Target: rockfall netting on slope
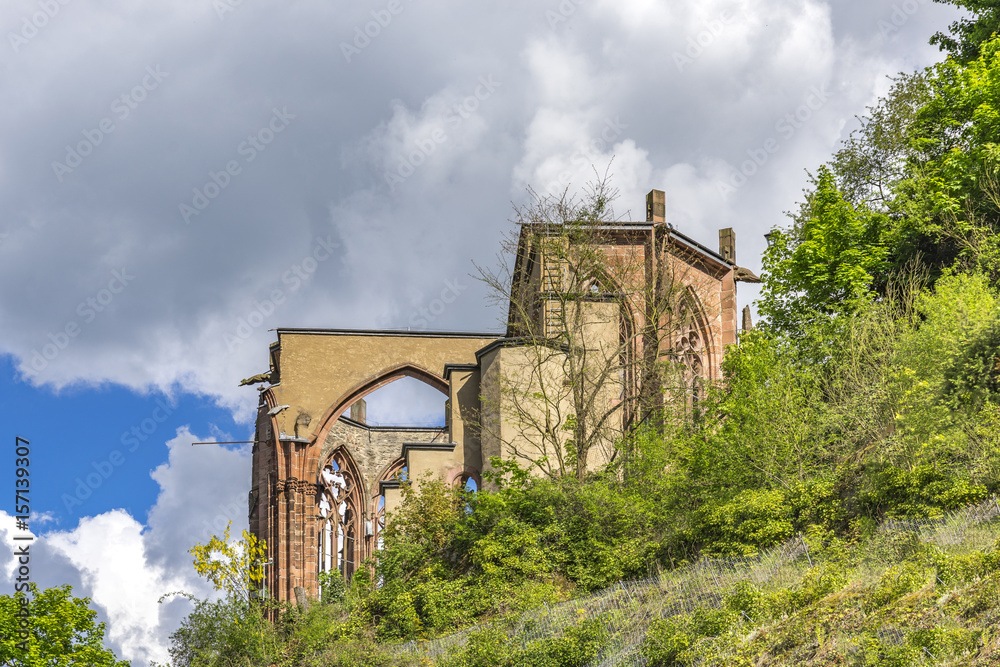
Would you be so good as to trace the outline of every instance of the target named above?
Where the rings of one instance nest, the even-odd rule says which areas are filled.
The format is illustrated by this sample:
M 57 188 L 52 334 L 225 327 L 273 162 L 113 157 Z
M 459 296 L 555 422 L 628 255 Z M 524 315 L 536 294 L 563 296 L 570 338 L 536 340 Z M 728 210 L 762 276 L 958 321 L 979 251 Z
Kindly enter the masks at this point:
M 758 555 L 726 559 L 704 558 L 692 564 L 646 579 L 624 582 L 589 596 L 541 608 L 521 615 L 516 620 L 475 626 L 435 640 L 410 642 L 398 645 L 394 650 L 434 662 L 465 645 L 470 635 L 491 627 L 499 628 L 523 648 L 535 641 L 558 637 L 585 620 L 600 624 L 607 641 L 599 657 L 590 663 L 595 667 L 643 667 L 647 664 L 640 651 L 651 621 L 689 614 L 699 610 L 718 609 L 739 584 L 790 586 L 800 581 L 807 567 L 813 566 L 807 543 L 800 536 Z M 1000 517 L 1000 504 L 995 497 L 938 518 L 889 518 L 879 527 L 882 532 L 911 531 L 923 542 L 943 547 L 961 545 L 985 548 L 995 539 L 995 530 L 985 528 Z
M 880 530 L 884 532 L 892 532 L 907 531 L 915 533 L 921 541 L 943 547 L 976 542 L 983 534 L 978 528 L 988 522 L 1000 517 L 1000 503 L 995 496 L 982 502 L 939 517 L 929 518 L 922 517 L 914 518 L 888 518 L 881 524 Z
M 799 557 L 809 558 L 807 545 L 799 536 L 778 547 L 754 556 L 723 559 L 707 558 L 652 578 L 619 583 L 612 587 L 586 597 L 544 607 L 521 615 L 513 622 L 493 625 L 500 627 L 524 647 L 534 641 L 561 636 L 566 629 L 587 621 L 597 621 L 609 640 L 596 665 L 607 666 L 645 665 L 638 651 L 649 622 L 656 618 L 667 618 L 705 608 L 718 608 L 737 584 L 747 581 L 759 585 L 780 576 Z M 470 634 L 481 631 L 488 626 L 480 625 L 434 640 L 409 642 L 398 646 L 396 651 L 436 661 L 451 651 L 464 645 Z

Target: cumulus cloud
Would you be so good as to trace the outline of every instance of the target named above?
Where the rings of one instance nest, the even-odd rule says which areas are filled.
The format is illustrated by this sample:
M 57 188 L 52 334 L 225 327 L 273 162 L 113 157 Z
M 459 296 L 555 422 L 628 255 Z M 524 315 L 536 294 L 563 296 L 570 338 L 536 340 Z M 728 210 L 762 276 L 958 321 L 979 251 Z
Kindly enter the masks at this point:
M 70 583 L 75 597 L 90 597 L 101 621 L 107 622 L 106 642 L 120 658 L 131 660 L 136 667 L 147 665 L 152 661 L 166 664 L 169 636 L 192 607 L 185 598 L 171 597 L 159 604 L 160 596 L 181 590 L 205 598 L 213 594 L 209 586 L 195 575 L 188 549 L 196 543 L 205 543 L 211 534 L 221 534 L 230 520 L 234 537 L 247 527 L 246 493 L 249 486 L 250 463 L 248 450 L 229 450 L 217 445 L 192 447 L 190 442 L 203 440 L 182 427 L 168 443 L 169 459 L 150 473 L 161 489 L 145 523 L 121 509 L 82 519 L 70 530 L 42 532 L 31 546 L 31 575 L 41 588 Z M 11 584 L 16 563 L 13 556 L 14 518 L 0 510 L 0 552 L 6 588 Z
M 883 76 L 937 57 L 924 41 L 955 13 L 928 0 L 832 3 L 819 0 L 724 0 L 664 4 L 645 0 L 521 2 L 508 6 L 406 3 L 388 19 L 376 9 L 342 2 L 288 6 L 245 2 L 223 13 L 193 0 L 140 8 L 122 2 L 65 5 L 40 28 L 26 28 L 39 6 L 30 0 L 15 0 L 0 7 L 1 23 L 32 36 L 1 53 L 0 202 L 8 213 L 0 231 L 0 351 L 14 355 L 30 382 L 55 386 L 112 382 L 141 390 L 201 393 L 249 420 L 255 397 L 236 388 L 237 380 L 265 369 L 271 328 L 283 326 L 495 329 L 497 314 L 483 305 L 483 288 L 472 282 L 454 307 L 430 320 L 419 314 L 451 280 L 468 281 L 473 260 L 489 264 L 510 215 L 510 199 L 524 202 L 526 185 L 541 191 L 579 185 L 608 164 L 623 195 L 618 208 L 642 212 L 642 195 L 652 187 L 672 187 L 678 223 L 710 243 L 714 228 L 735 225 L 752 269 L 765 232 L 791 207 L 805 181 L 803 169 L 821 163 L 883 86 Z M 783 143 L 735 195 L 723 198 L 709 186 L 740 172 L 749 154 L 773 136 Z M 803 105 L 812 87 L 826 88 L 830 98 L 786 139 L 775 126 Z

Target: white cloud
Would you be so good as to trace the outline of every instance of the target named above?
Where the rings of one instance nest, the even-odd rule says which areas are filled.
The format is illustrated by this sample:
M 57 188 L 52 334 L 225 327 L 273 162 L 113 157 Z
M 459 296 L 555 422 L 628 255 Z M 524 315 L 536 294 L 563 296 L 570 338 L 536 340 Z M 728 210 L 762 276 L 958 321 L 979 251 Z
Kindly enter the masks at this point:
M 878 22 L 892 18 L 896 3 L 720 0 L 667 4 L 637 0 L 549 3 L 408 5 L 348 64 L 339 45 L 371 18 L 369 10 L 337 5 L 242 5 L 221 17 L 206 3 L 67 5 L 19 52 L 0 50 L 5 75 L 0 87 L 0 203 L 6 212 L 0 258 L 0 350 L 20 358 L 22 371 L 45 366 L 31 381 L 52 385 L 118 383 L 137 390 L 188 391 L 211 397 L 246 421 L 254 414 L 255 391 L 237 388 L 238 379 L 264 370 L 273 326 L 406 327 L 446 281 L 467 276 L 473 260 L 488 264 L 511 212 L 508 200 L 523 201 L 525 184 L 542 190 L 567 178 L 578 186 L 614 155 L 622 208 L 642 211 L 642 194 L 682 166 L 728 163 L 735 168 L 770 135 L 781 116 L 796 109 L 810 86 L 828 85 L 836 96 L 738 196 L 739 209 L 690 200 L 682 213 L 695 230 L 735 225 L 745 239 L 763 232 L 794 203 L 805 180 L 802 171 L 824 160 L 888 73 L 937 57 L 925 38 L 955 15 L 953 9 L 924 1 L 885 37 Z M 482 305 L 483 290 L 473 286 L 434 328 L 493 329 L 495 314 Z M 60 183 L 51 166 L 92 137 L 104 118 L 115 126 Z M 285 278 L 329 234 L 337 247 L 296 290 Z M 112 106 L 143 81 L 149 66 L 169 74 L 122 118 Z M 225 184 L 188 225 L 178 211 L 216 178 Z M 38 6 L 30 0 L 15 0 L 0 10 L 5 25 L 16 26 Z M 294 116 L 280 134 L 267 129 L 275 108 Z M 117 270 L 135 276 L 121 292 L 108 291 Z M 385 175 L 401 167 L 413 173 L 390 189 Z M 501 82 L 485 99 L 476 96 L 484 79 Z M 247 141 L 269 140 L 250 160 Z M 285 300 L 272 309 L 266 302 L 277 290 Z M 218 176 L 235 160 L 239 174 Z M 608 122 L 626 128 L 604 137 Z M 676 201 L 693 199 L 686 193 L 667 193 Z M 567 19 L 550 26 L 551 11 Z
M 120 658 L 131 660 L 134 667 L 143 667 L 151 661 L 166 663 L 170 634 L 192 607 L 184 598 L 172 597 L 158 604 L 161 595 L 182 590 L 202 597 L 213 595 L 210 587 L 196 576 L 187 550 L 196 543 L 205 543 L 211 534 L 222 534 L 227 521 L 233 520 L 232 534 L 238 537 L 247 525 L 246 493 L 249 486 L 249 461 L 247 451 L 230 451 L 218 446 L 191 447 L 191 441 L 203 440 L 182 427 L 168 443 L 169 460 L 151 473 L 161 490 L 145 526 L 122 509 L 84 518 L 72 530 L 44 532 L 31 546 L 31 576 L 42 588 L 70 582 L 75 597 L 90 597 L 101 620 L 107 622 L 106 642 Z M 2 576 L 10 583 L 16 565 L 13 555 L 14 518 L 0 510 L 0 532 L 4 533 L 0 556 L 5 565 Z
M 101 607 L 108 618 L 107 641 L 122 658 L 144 662 L 150 661 L 165 662 L 167 658 L 160 620 L 162 608 L 157 602 L 161 595 L 184 587 L 188 584 L 187 577 L 173 575 L 150 563 L 142 533 L 142 525 L 122 510 L 115 510 L 96 517 L 83 518 L 75 530 L 45 535 L 44 546 L 65 556 L 71 565 L 82 574 L 83 591 L 76 591 L 76 595 L 85 594 Z

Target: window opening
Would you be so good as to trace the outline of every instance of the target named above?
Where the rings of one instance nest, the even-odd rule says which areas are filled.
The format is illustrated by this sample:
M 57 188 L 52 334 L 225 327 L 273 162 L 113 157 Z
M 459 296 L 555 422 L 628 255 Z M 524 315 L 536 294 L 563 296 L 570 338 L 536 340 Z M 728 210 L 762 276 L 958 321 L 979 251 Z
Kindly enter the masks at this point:
M 319 512 L 323 522 L 320 533 L 319 556 L 319 571 L 324 572 L 338 571 L 346 582 L 353 575 L 357 512 L 356 483 L 352 475 L 343 464 L 342 453 L 336 453 L 320 473 L 320 493 Z
M 410 377 L 401 377 L 363 397 L 366 404 L 365 424 L 376 426 L 445 427 L 445 404 L 446 396 L 438 389 L 420 380 Z

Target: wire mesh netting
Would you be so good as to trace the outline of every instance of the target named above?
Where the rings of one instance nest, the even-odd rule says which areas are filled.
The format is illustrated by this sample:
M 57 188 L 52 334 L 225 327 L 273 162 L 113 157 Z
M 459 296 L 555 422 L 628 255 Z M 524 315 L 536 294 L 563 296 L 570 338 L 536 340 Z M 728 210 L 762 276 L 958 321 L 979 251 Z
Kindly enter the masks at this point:
M 470 634 L 499 626 L 523 648 L 534 641 L 561 636 L 567 629 L 588 620 L 598 622 L 609 640 L 601 656 L 594 664 L 602 667 L 644 665 L 640 649 L 647 627 L 653 619 L 668 618 L 706 608 L 719 608 L 738 583 L 747 582 L 759 585 L 779 575 L 784 567 L 802 556 L 808 557 L 808 548 L 800 536 L 776 548 L 751 556 L 721 559 L 703 558 L 695 563 L 646 579 L 620 582 L 611 588 L 584 597 L 553 605 L 547 605 L 522 615 L 514 622 L 478 625 L 435 640 L 412 641 L 395 647 L 398 654 L 407 653 L 436 661 L 454 649 L 464 645 Z
M 703 610 L 718 609 L 741 583 L 789 586 L 799 581 L 812 560 L 807 544 L 800 535 L 777 547 L 749 556 L 722 559 L 706 557 L 694 563 L 645 579 L 621 582 L 600 592 L 554 605 L 547 605 L 521 615 L 514 621 L 500 621 L 474 626 L 437 639 L 412 641 L 393 647 L 397 655 L 407 654 L 435 662 L 465 645 L 470 635 L 492 628 L 499 629 L 523 648 L 535 641 L 562 636 L 567 629 L 589 620 L 599 624 L 607 641 L 601 654 L 590 664 L 594 667 L 639 667 L 647 664 L 640 650 L 651 622 Z M 879 527 L 882 532 L 910 531 L 916 533 L 920 540 L 942 546 L 991 541 L 995 532 L 976 529 L 1000 517 L 1000 505 L 995 498 L 937 518 L 889 518 Z M 904 642 L 903 630 L 887 626 L 879 634 L 882 642 L 897 644 Z
M 965 544 L 976 535 L 976 528 L 1000 516 L 1000 503 L 995 496 L 979 503 L 939 517 L 910 517 L 886 519 L 879 528 L 884 532 L 907 531 L 915 533 L 922 541 L 942 546 Z

